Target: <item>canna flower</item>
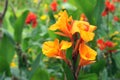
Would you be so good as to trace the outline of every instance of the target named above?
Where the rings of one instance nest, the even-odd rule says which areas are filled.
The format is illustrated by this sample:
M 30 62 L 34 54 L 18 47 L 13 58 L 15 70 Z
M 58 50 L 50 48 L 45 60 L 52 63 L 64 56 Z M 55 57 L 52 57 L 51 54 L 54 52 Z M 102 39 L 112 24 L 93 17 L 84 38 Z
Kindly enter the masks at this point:
M 84 66 L 92 63 L 95 62 L 96 57 L 97 53 L 97 52 L 92 49 L 84 43 L 81 43 L 79 47 L 80 61 L 80 66 Z
M 102 50 L 103 50 L 107 48 L 114 48 L 116 44 L 111 41 L 103 41 L 102 39 L 98 39 L 97 42 L 97 44 L 101 51 Z
M 107 7 L 110 12 L 114 12 L 115 11 L 115 7 L 114 4 L 107 0 L 105 3 L 106 7 L 106 9 Z
M 93 32 L 96 28 L 96 26 L 90 25 L 88 22 L 84 21 L 74 21 L 72 29 L 71 33 L 72 31 L 72 35 L 73 34 L 77 32 L 81 33 L 80 34 L 80 37 L 86 42 L 93 40 L 93 39 L 95 35 Z
M 61 59 L 65 59 L 66 58 L 65 55 L 64 51 L 69 48 L 71 47 L 72 43 L 67 41 L 62 40 L 60 44 L 58 39 L 53 40 L 55 41 L 48 41 L 43 43 L 43 47 L 42 50 L 43 54 L 47 56 L 48 57 L 53 57 Z
M 120 2 L 120 0 L 111 0 L 114 2 Z
M 104 50 L 106 48 L 105 41 L 104 43 L 103 39 L 98 39 L 97 42 L 97 44 L 100 49 L 100 50 Z
M 67 2 L 67 0 L 63 0 L 63 2 Z
M 105 5 L 106 6 L 104 11 L 102 12 L 102 16 L 106 16 L 109 12 L 114 12 L 115 11 L 115 7 L 113 3 L 112 3 L 108 0 L 106 0 Z
M 54 0 L 50 5 L 50 6 L 52 10 L 53 11 L 57 11 L 57 7 L 58 5 L 56 0 Z
M 114 16 L 114 21 L 118 22 L 119 20 L 120 19 L 116 16 Z
M 72 33 L 71 32 L 73 20 L 72 21 L 72 17 L 68 17 L 68 15 L 66 11 L 62 11 L 64 12 L 60 12 L 59 15 L 61 17 L 59 17 L 57 22 L 54 24 L 50 26 L 49 30 L 56 31 L 54 30 L 58 30 L 60 31 L 55 33 L 63 36 L 70 37 L 71 39 Z
M 106 46 L 110 48 L 111 46 L 111 48 L 115 46 L 115 44 L 114 43 L 110 41 L 106 41 L 105 44 Z
M 35 28 L 37 25 L 37 18 L 36 14 L 35 14 L 31 12 L 30 12 L 27 17 L 25 23 L 28 24 L 32 24 L 32 28 Z

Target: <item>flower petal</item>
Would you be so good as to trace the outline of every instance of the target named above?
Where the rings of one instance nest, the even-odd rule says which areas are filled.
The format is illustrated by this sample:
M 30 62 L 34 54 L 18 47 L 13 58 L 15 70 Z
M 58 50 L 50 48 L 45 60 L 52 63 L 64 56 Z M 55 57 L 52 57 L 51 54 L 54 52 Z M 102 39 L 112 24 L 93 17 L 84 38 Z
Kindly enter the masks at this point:
M 54 57 L 58 55 L 59 51 L 59 40 L 57 39 L 55 39 L 53 43 L 53 41 L 48 41 L 43 43 L 43 47 L 42 50 L 43 54 L 49 57 Z
M 90 46 L 85 45 L 85 43 L 81 43 L 79 49 L 80 57 L 85 60 L 95 60 L 97 54 L 98 53 L 89 47 Z
M 95 35 L 94 33 L 85 31 L 84 30 L 80 30 L 80 35 L 82 39 L 86 42 L 93 40 L 93 39 Z
M 49 29 L 50 30 L 54 31 L 58 29 L 58 26 L 55 24 L 54 24 L 50 26 Z
M 65 50 L 73 45 L 71 44 L 73 43 L 66 41 L 62 40 L 60 44 L 61 48 L 61 50 Z
M 92 25 L 90 25 L 89 28 L 89 32 L 94 32 L 92 31 L 96 30 L 97 27 Z

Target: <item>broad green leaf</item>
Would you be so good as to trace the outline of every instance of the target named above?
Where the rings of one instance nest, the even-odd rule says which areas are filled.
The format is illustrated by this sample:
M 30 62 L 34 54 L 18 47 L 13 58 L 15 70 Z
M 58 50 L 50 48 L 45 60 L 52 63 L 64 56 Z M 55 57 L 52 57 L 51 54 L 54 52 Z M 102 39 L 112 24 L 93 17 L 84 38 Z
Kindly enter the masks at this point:
M 4 32 L 3 35 L 4 33 L 2 40 L 0 40 L 0 74 L 4 72 L 5 72 L 8 76 L 10 72 L 9 69 L 10 62 L 12 61 L 15 51 L 15 47 L 13 38 L 9 35 L 10 34 L 4 31 L 2 32 Z
M 67 66 L 65 62 L 63 64 L 64 73 L 64 77 L 68 78 L 66 79 L 69 80 L 74 80 L 73 74 L 72 73 L 69 67 L 68 68 L 68 64 Z M 64 79 L 63 78 L 63 80 L 64 80 Z
M 113 58 L 115 61 L 117 68 L 120 69 L 120 51 L 116 52 L 118 53 L 113 54 Z
M 39 66 L 40 59 L 41 55 L 41 53 L 40 53 L 35 60 L 32 65 L 32 70 L 29 72 L 28 77 L 30 79 L 38 68 Z
M 90 74 L 83 74 L 79 76 L 79 80 L 98 80 L 98 78 L 97 74 L 93 73 L 88 73 Z
M 17 43 L 21 43 L 22 36 L 22 32 L 24 27 L 25 20 L 29 11 L 27 10 L 25 11 L 24 11 L 20 17 L 16 20 L 14 27 L 14 36 Z
M 48 72 L 44 69 L 38 68 L 31 79 L 32 80 L 50 80 L 49 77 L 49 76 Z
M 77 0 L 73 2 L 74 1 L 70 0 L 71 4 L 75 5 L 78 9 L 79 10 L 83 12 L 83 14 L 84 12 L 87 17 L 90 23 L 92 21 L 92 17 L 94 9 L 95 9 L 96 3 L 97 0 Z
M 100 80 L 108 80 L 108 73 L 106 68 L 103 68 L 105 69 L 101 72 L 100 76 Z
M 90 72 L 99 74 L 99 72 L 103 70 L 105 66 L 105 60 L 104 59 L 100 59 L 102 60 L 98 61 L 91 65 L 90 70 Z

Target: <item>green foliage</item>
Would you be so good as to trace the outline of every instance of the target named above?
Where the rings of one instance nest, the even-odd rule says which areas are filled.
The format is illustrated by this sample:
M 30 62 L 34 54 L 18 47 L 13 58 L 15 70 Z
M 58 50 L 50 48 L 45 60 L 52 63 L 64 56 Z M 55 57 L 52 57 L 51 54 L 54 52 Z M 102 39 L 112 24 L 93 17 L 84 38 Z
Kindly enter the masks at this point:
M 31 79 L 32 80 L 49 80 L 49 76 L 46 70 L 39 68 L 38 68 Z
M 119 51 L 115 54 L 113 54 L 113 58 L 115 61 L 117 68 L 120 69 L 120 59 L 119 61 L 120 55 L 120 51 Z
M 2 32 L 4 32 L 3 35 L 2 40 L 0 40 L 0 65 L 1 63 L 0 68 L 0 73 L 5 73 L 6 75 L 10 75 L 10 71 L 9 67 L 10 69 L 10 64 L 13 58 L 15 51 L 15 46 L 14 41 L 10 34 L 5 31 Z
M 91 74 L 81 74 L 79 78 L 79 80 L 98 80 L 98 76 L 94 73 L 89 73 Z
M 25 11 L 24 11 L 20 17 L 16 20 L 14 27 L 14 34 L 15 40 L 17 43 L 21 43 L 22 37 L 22 33 L 24 26 L 25 20 L 27 16 L 29 11 L 27 10 Z

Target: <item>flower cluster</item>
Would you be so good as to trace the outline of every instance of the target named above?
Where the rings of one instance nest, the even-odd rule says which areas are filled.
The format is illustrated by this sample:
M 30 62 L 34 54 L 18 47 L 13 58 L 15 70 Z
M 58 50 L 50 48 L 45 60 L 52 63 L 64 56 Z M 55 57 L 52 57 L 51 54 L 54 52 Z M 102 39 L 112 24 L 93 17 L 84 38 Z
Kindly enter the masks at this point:
M 25 23 L 28 24 L 32 24 L 32 26 L 34 29 L 37 25 L 37 18 L 36 14 L 35 14 L 31 12 L 30 11 L 26 19 Z
M 98 39 L 97 42 L 97 44 L 100 50 L 104 50 L 108 49 L 108 51 L 109 52 L 113 52 L 116 51 L 112 48 L 114 48 L 116 44 L 114 42 L 110 41 L 105 41 L 102 39 Z M 109 49 L 107 48 L 111 48 Z
M 108 0 L 106 0 L 105 5 L 105 9 L 102 13 L 102 16 L 106 16 L 109 12 L 114 12 L 115 10 L 115 5 L 111 2 Z
M 51 57 L 58 58 L 63 60 L 68 64 L 69 60 L 66 57 L 66 50 L 71 47 L 72 47 L 73 52 L 72 53 L 68 53 L 72 55 L 73 62 L 75 62 L 77 59 L 79 54 L 80 58 L 79 65 L 77 66 L 81 67 L 89 64 L 95 62 L 96 57 L 97 53 L 97 52 L 90 48 L 87 44 L 87 42 L 92 41 L 95 35 L 95 33 L 93 32 L 96 28 L 96 26 L 90 25 L 87 21 L 83 21 L 86 20 L 85 14 L 83 18 L 83 16 L 81 16 L 80 20 L 73 20 L 71 15 L 70 17 L 69 17 L 66 11 L 61 11 L 59 14 L 58 20 L 57 20 L 55 24 L 51 25 L 49 28 L 49 30 L 55 31 L 56 34 L 66 37 L 68 37 L 70 41 L 68 41 L 62 40 L 61 42 L 57 39 L 56 39 L 53 41 L 47 41 L 43 43 L 43 47 L 42 50 L 43 54 L 49 57 Z

